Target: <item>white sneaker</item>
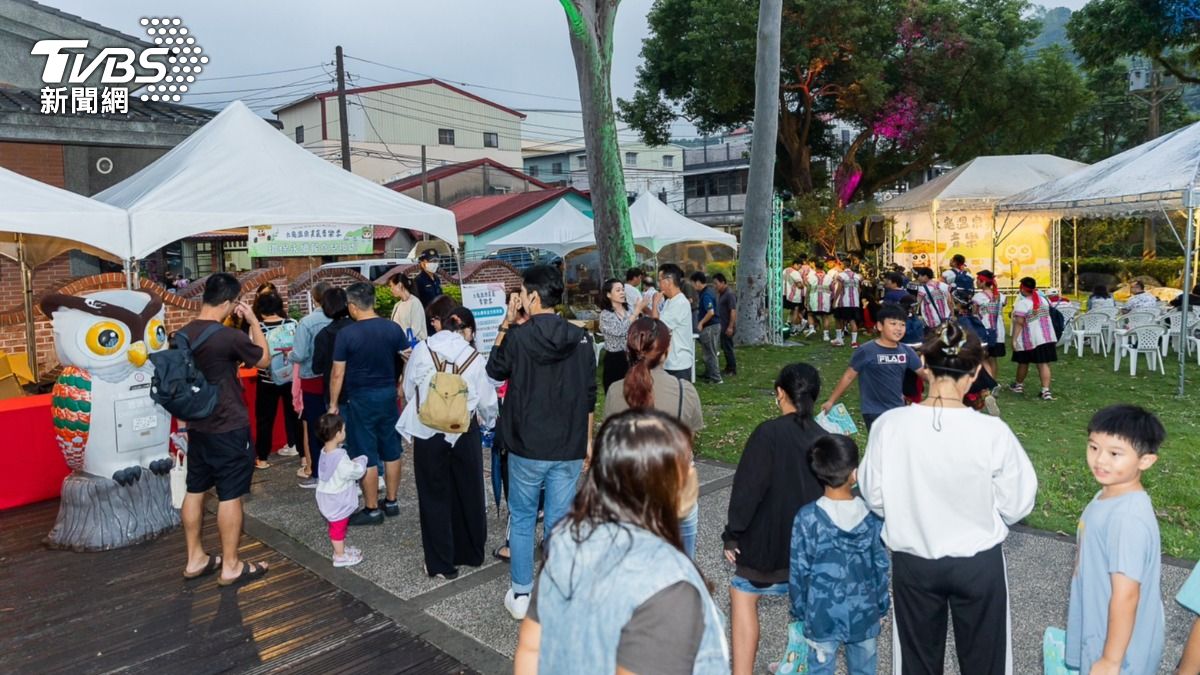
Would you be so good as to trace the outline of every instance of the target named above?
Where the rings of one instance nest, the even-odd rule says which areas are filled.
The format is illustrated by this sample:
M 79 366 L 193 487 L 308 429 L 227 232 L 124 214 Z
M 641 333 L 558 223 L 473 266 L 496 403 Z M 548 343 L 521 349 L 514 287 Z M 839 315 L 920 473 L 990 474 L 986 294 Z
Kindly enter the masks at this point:
M 386 489 L 386 482 L 384 476 L 379 476 L 378 481 L 378 489 L 381 493 L 385 493 Z
M 993 395 L 989 393 L 985 397 L 984 401 L 985 407 L 989 415 L 996 417 L 1000 417 L 1000 411 L 997 400 Z
M 844 342 L 840 339 L 835 339 L 830 342 L 831 346 L 837 347 L 841 347 L 844 346 Z
M 281 447 L 277 452 L 278 455 L 286 457 L 298 456 L 299 454 L 298 450 L 292 445 Z
M 334 555 L 332 559 L 333 567 L 338 568 L 354 566 L 362 562 L 363 558 L 361 552 L 356 549 L 347 548 L 344 555 L 340 556 Z
M 514 592 L 510 587 L 506 594 L 504 602 L 506 608 L 514 620 L 521 621 L 525 618 L 530 602 L 530 595 L 526 594 L 517 599 Z

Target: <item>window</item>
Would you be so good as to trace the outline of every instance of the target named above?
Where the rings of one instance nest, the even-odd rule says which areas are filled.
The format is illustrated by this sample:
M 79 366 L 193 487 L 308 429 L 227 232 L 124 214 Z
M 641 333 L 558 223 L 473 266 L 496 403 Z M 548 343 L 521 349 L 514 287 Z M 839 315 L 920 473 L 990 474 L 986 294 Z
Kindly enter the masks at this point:
M 483 139 L 484 147 L 493 148 L 498 148 L 498 133 L 494 132 L 483 132 Z
M 532 165 L 526 168 L 526 172 L 529 176 L 536 177 L 539 172 L 539 167 L 536 165 Z
M 674 159 L 675 159 L 673 155 L 664 155 L 662 159 L 662 164 L 664 168 L 674 168 Z
M 455 145 L 455 134 L 453 129 L 438 129 L 438 143 L 441 145 Z
M 553 162 L 551 168 L 552 174 L 557 175 L 561 175 L 563 172 L 563 166 L 561 162 Z
M 304 144 L 304 128 L 301 124 L 301 126 L 296 126 L 294 131 L 295 137 L 295 142 L 299 144 Z
M 577 166 L 580 170 L 586 168 L 587 161 L 586 154 L 577 156 Z
M 628 166 L 637 166 L 637 152 L 625 152 L 625 164 Z

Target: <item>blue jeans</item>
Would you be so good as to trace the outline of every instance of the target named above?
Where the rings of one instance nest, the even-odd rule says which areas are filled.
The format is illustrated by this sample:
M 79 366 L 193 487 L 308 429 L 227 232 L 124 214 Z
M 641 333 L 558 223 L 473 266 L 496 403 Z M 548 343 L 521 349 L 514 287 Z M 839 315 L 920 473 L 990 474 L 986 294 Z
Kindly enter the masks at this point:
M 698 501 L 691 512 L 680 521 L 680 530 L 685 553 L 690 559 L 695 560 L 695 548 L 697 535 L 698 519 Z
M 851 643 L 844 643 L 848 675 L 876 675 L 877 669 L 877 653 L 876 638 L 870 638 L 859 642 Z M 836 668 L 838 642 L 821 643 L 815 642 L 809 642 L 808 665 L 809 675 L 834 675 Z
M 566 515 L 574 498 L 583 460 L 561 461 L 548 461 L 528 459 L 510 452 L 508 463 L 510 526 L 509 540 L 511 560 L 510 565 L 511 585 L 514 593 L 529 593 L 533 590 L 534 572 L 534 541 L 540 492 L 545 488 L 544 521 L 544 539 L 548 539 L 552 527 Z

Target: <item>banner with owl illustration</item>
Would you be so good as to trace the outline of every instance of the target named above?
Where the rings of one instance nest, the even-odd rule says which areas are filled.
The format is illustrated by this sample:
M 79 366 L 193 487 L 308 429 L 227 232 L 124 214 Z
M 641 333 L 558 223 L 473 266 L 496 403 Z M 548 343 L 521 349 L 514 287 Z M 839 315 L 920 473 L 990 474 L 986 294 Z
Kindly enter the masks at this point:
M 991 210 L 948 211 L 915 211 L 896 214 L 892 230 L 894 262 L 907 268 L 926 266 L 937 272 L 948 268 L 951 258 L 956 254 L 964 255 L 968 269 L 976 272 L 986 269 L 994 271 L 1000 287 L 1016 287 L 1020 278 L 1028 276 L 1036 279 L 1040 288 L 1051 285 L 1053 267 L 1051 234 L 1052 224 L 1049 217 L 1018 214 L 1000 214 L 994 218 Z

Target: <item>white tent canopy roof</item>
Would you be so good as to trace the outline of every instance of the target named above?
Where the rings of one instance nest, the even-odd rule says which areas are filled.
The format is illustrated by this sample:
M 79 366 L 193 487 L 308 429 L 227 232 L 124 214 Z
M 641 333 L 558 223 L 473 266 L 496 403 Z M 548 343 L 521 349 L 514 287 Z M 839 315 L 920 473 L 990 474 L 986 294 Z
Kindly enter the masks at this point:
M 642 192 L 630 207 L 630 214 L 633 237 L 636 244 L 647 248 L 657 255 L 664 247 L 672 244 L 691 241 L 716 243 L 726 245 L 736 250 L 738 244 L 735 236 L 692 220 L 676 211 L 649 192 Z
M 693 221 L 678 213 L 649 192 L 643 192 L 630 208 L 631 226 L 635 245 L 647 249 L 656 254 L 668 245 L 689 241 L 712 242 L 738 248 L 735 236 Z M 517 231 L 487 244 L 486 248 L 491 251 L 523 247 L 551 251 L 558 255 L 595 245 L 593 220 L 572 206 L 565 199 L 560 201 L 540 218 Z
M 593 220 L 573 206 L 565 199 L 559 199 L 554 206 L 539 218 L 522 228 L 503 237 L 488 243 L 485 247 L 490 251 L 496 251 L 512 248 L 529 248 L 549 251 L 561 257 L 572 251 L 595 245 Z
M 928 210 L 936 199 L 939 209 L 962 209 L 990 207 L 992 203 L 1021 191 L 1076 172 L 1089 165 L 1049 154 L 1003 155 L 978 157 L 929 182 L 923 184 L 878 206 L 882 212 L 895 212 L 915 210 Z
M 119 257 L 125 256 L 129 250 L 129 242 L 126 213 L 122 210 L 0 168 L 0 231 L 30 235 L 40 240 L 51 237 L 81 244 L 70 248 L 92 247 Z
M 1003 200 L 997 207 L 1002 211 L 1047 211 L 1069 216 L 1086 216 L 1161 213 L 1163 209 L 1181 209 L 1183 191 L 1197 181 L 1200 168 L 1200 123 L 1195 123 L 1106 159 L 1078 172 L 1032 188 Z
M 95 196 L 99 201 L 128 210 L 131 229 L 127 253 L 135 258 L 144 256 L 174 241 L 211 230 L 262 225 L 314 224 L 388 225 L 424 232 L 447 241 L 457 248 L 457 234 L 453 212 L 423 203 L 345 171 L 297 145 L 238 100 L 179 145 L 131 177 Z

